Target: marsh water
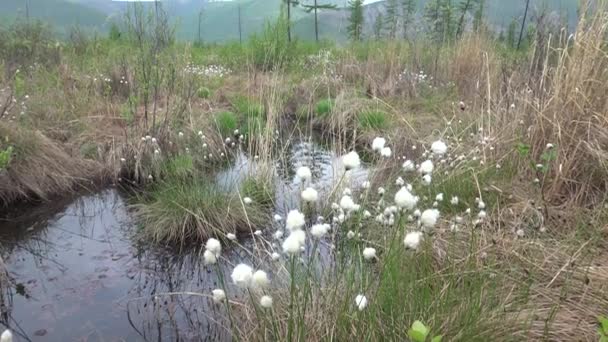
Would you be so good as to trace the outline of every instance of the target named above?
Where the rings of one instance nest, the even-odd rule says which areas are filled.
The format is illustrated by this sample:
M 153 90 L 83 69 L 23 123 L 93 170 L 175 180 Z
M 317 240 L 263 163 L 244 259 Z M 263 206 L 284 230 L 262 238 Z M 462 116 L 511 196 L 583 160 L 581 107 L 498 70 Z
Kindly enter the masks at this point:
M 8 327 L 13 331 L 19 341 L 209 341 L 226 340 L 229 336 L 223 308 L 213 304 L 210 298 L 196 294 L 209 294 L 211 290 L 219 287 L 215 268 L 204 266 L 197 250 L 179 254 L 172 250 L 149 246 L 134 238 L 137 225 L 129 211 L 125 195 L 112 187 L 102 191 L 63 201 L 56 201 L 32 208 L 10 218 L 0 218 L 0 255 L 8 270 L 10 280 L 0 285 L 0 331 Z M 309 166 L 313 172 L 313 186 L 319 190 L 327 189 L 343 175 L 343 169 L 336 154 L 314 143 L 299 142 L 292 145 L 284 158 L 276 162 L 275 182 L 276 190 L 274 212 L 284 216 L 287 210 L 299 207 L 301 186 L 294 177 L 295 171 L 301 165 Z M 244 153 L 238 153 L 231 165 L 216 175 L 217 184 L 228 191 L 255 168 L 255 161 Z M 226 248 L 223 254 L 227 261 L 223 264 L 228 275 L 232 264 L 254 261 L 245 248 Z M 359 184 L 368 177 L 365 168 L 350 176 L 350 183 Z M 270 220 L 264 234 L 268 236 L 278 227 Z M 239 243 L 246 246 L 251 243 L 252 237 L 241 237 Z

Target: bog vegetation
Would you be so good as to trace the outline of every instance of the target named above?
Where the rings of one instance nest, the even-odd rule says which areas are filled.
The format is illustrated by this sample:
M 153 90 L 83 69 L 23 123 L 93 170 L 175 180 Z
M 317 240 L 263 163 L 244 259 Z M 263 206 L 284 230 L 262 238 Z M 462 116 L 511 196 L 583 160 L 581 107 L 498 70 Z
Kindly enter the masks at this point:
M 107 38 L 86 36 L 75 31 L 66 42 L 57 40 L 49 26 L 22 20 L 0 30 L 0 206 L 7 208 L 21 201 L 42 201 L 99 185 L 116 185 L 128 190 L 140 228 L 136 233 L 142 241 L 174 247 L 178 253 L 204 246 L 200 259 L 223 280 L 212 293 L 200 293 L 221 308 L 214 320 L 239 340 L 393 340 L 397 341 L 484 340 L 606 340 L 608 305 L 608 208 L 606 204 L 608 179 L 608 8 L 603 0 L 581 8 L 578 26 L 570 32 L 538 12 L 527 29 L 498 35 L 484 24 L 483 1 L 462 1 L 464 7 L 448 7 L 441 1 L 431 1 L 424 10 L 426 29 L 411 35 L 406 21 L 381 18 L 372 40 L 361 29 L 360 1 L 353 0 L 350 28 L 352 42 L 342 47 L 329 42 L 310 43 L 288 38 L 289 19 L 284 15 L 246 42 L 210 46 L 176 41 L 168 19 L 135 6 Z M 301 203 L 278 216 L 275 211 L 275 164 L 289 140 L 314 136 L 341 155 L 334 188 L 314 190 L 314 176 L 306 165 L 290 173 L 300 183 Z M 241 154 L 249 155 L 256 165 L 246 179 L 229 192 L 214 183 L 214 175 Z M 232 274 L 223 274 L 222 249 L 241 248 L 240 239 L 255 239 L 255 265 L 236 265 Z M 383 15 L 409 19 L 416 10 L 398 6 Z M 350 175 L 363 164 L 370 170 L 369 180 L 357 183 Z

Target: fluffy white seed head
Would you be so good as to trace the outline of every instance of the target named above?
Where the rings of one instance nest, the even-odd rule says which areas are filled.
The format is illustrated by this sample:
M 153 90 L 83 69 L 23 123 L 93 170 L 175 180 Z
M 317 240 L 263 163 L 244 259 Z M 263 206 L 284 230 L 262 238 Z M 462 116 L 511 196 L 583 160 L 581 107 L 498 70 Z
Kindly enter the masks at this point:
M 227 239 L 232 241 L 236 240 L 236 235 L 232 233 L 227 233 L 226 235 Z
M 296 209 L 289 211 L 286 221 L 286 228 L 291 231 L 298 230 L 302 228 L 305 224 L 305 217 L 303 213 Z
M 266 272 L 262 270 L 258 270 L 253 273 L 252 280 L 252 284 L 254 288 L 261 289 L 268 287 L 270 283 L 270 281 Z
M 254 201 L 249 197 L 244 197 L 243 200 L 244 204 L 247 204 L 248 205 L 252 203 Z
M 443 193 L 439 193 L 438 195 L 437 193 L 435 200 L 438 202 L 442 202 L 444 200 L 444 196 Z
M 346 195 L 342 197 L 339 204 L 342 209 L 348 212 L 351 211 L 353 211 L 356 207 L 356 205 L 353 200 L 352 197 Z
M 372 142 L 372 149 L 375 151 L 379 152 L 385 147 L 386 141 L 384 138 L 380 137 L 376 137 Z
M 380 153 L 382 157 L 388 158 L 392 156 L 392 151 L 390 147 L 385 147 L 381 149 Z
M 395 204 L 400 208 L 410 210 L 414 209 L 417 204 L 418 200 L 418 198 L 410 193 L 405 187 L 402 187 L 395 195 Z
M 439 211 L 436 209 L 426 209 L 422 214 L 420 218 L 421 224 L 426 228 L 433 228 L 436 224 L 439 218 Z
M 370 260 L 376 258 L 376 249 L 371 247 L 368 247 L 364 249 L 362 253 L 364 258 L 367 260 Z
M 426 160 L 420 164 L 419 171 L 420 173 L 425 174 L 430 174 L 433 172 L 434 168 L 433 162 L 430 160 Z
M 310 169 L 310 168 L 303 166 L 299 168 L 298 168 L 296 172 L 297 177 L 301 180 L 304 181 L 310 181 L 312 177 L 312 173 Z
M 430 174 L 425 174 L 424 176 L 423 174 L 422 181 L 423 185 L 425 185 L 427 186 L 431 184 L 432 180 L 432 178 Z
M 275 222 L 279 222 L 283 219 L 282 218 L 280 215 L 276 214 L 274 216 L 274 220 Z
M 434 141 L 431 146 L 431 150 L 433 153 L 434 154 L 440 156 L 444 155 L 447 151 L 447 146 L 443 141 L 440 140 Z
M 209 238 L 211 239 L 208 239 L 205 246 L 206 250 L 207 250 L 218 256 L 221 254 L 221 244 L 219 240 L 213 238 Z
M 321 238 L 327 234 L 331 225 L 327 224 L 319 223 L 321 224 L 316 224 L 311 227 L 311 235 L 316 238 Z
M 352 151 L 342 157 L 342 161 L 346 170 L 351 170 L 359 167 L 360 165 L 360 160 L 359 155 L 354 151 Z
M 203 253 L 204 264 L 207 265 L 215 264 L 217 261 L 217 255 L 209 250 L 205 250 L 204 255 Z
M 413 232 L 407 233 L 404 239 L 404 244 L 407 249 L 411 249 L 415 250 L 418 249 L 419 245 L 423 238 L 423 236 L 422 232 L 417 231 Z
M 271 259 L 274 261 L 279 260 L 280 258 L 280 254 L 276 252 L 273 252 L 271 255 Z
M 310 187 L 309 187 L 302 191 L 301 196 L 301 197 L 303 201 L 311 203 L 312 202 L 316 202 L 318 198 L 318 193 L 314 188 Z
M 213 301 L 217 304 L 218 304 L 224 301 L 226 297 L 225 291 L 221 289 L 213 289 L 212 292 Z
M 406 183 L 405 182 L 402 177 L 398 177 L 396 180 L 395 184 L 398 186 L 402 186 Z
M 13 336 L 11 331 L 7 329 L 0 336 L 0 342 L 12 342 L 13 340 Z
M 352 231 L 348 231 L 347 236 L 348 239 L 351 239 L 355 237 L 355 233 Z
M 233 270 L 231 277 L 234 284 L 242 288 L 246 288 L 250 286 L 253 275 L 253 271 L 251 267 L 245 264 L 238 264 Z
M 406 160 L 403 164 L 402 166 L 405 172 L 410 172 L 415 170 L 415 166 L 414 162 L 410 160 Z
M 458 205 L 459 201 L 459 198 L 457 196 L 453 196 L 450 201 L 451 204 L 454 205 Z
M 357 307 L 359 311 L 360 311 L 364 310 L 367 306 L 368 302 L 366 297 L 364 295 L 360 294 L 356 296 L 355 300 L 355 304 Z
M 260 298 L 260 306 L 262 306 L 264 308 L 271 308 L 273 304 L 273 298 L 267 295 L 265 295 Z
M 290 255 L 293 255 L 300 252 L 300 249 L 301 245 L 297 236 L 291 234 L 283 241 L 282 246 L 283 252 Z

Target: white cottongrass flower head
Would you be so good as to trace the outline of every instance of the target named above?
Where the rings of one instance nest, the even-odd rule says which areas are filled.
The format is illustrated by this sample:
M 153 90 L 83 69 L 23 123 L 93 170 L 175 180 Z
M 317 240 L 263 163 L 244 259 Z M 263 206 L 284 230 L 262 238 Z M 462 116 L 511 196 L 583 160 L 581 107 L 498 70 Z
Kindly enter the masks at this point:
M 217 255 L 209 250 L 205 250 L 203 254 L 204 263 L 205 265 L 209 265 L 217 263 Z
M 298 230 L 302 228 L 305 224 L 305 217 L 303 213 L 296 209 L 289 211 L 286 221 L 286 228 L 291 231 Z
M 252 284 L 254 288 L 261 289 L 267 288 L 270 283 L 270 281 L 266 272 L 262 270 L 258 270 L 253 273 L 252 278 Z
M 243 203 L 247 205 L 252 204 L 253 202 L 253 200 L 249 197 L 244 197 L 243 199 Z
M 402 164 L 402 168 L 407 172 L 411 172 L 415 170 L 415 165 L 413 161 L 411 160 L 407 160 Z
M 376 249 L 371 247 L 366 247 L 362 252 L 364 259 L 369 260 L 375 259 L 376 257 Z
M 325 236 L 328 232 L 331 226 L 329 224 L 319 223 L 320 224 L 316 224 L 311 227 L 311 235 L 316 238 L 321 238 Z
M 209 238 L 207 241 L 205 246 L 206 250 L 211 252 L 216 255 L 214 256 L 219 256 L 221 253 L 221 248 L 222 250 L 221 244 L 219 240 L 213 238 Z
M 316 202 L 318 198 L 318 193 L 314 188 L 310 187 L 309 187 L 302 191 L 301 196 L 302 200 L 309 203 Z
M 404 244 L 406 248 L 406 249 L 410 249 L 417 250 L 423 238 L 423 236 L 422 232 L 418 231 L 407 233 L 404 239 Z
M 341 209 L 342 209 L 348 212 L 355 210 L 356 210 L 357 205 L 356 205 L 351 196 L 345 195 L 341 198 L 341 199 L 339 204 Z
M 392 151 L 390 147 L 385 147 L 381 149 L 380 153 L 382 157 L 388 158 L 392 156 Z
M 357 307 L 359 311 L 360 311 L 364 310 L 367 306 L 368 305 L 368 301 L 366 297 L 364 295 L 360 294 L 356 296 L 355 300 L 355 304 Z
M 435 200 L 438 202 L 442 202 L 444 200 L 444 196 L 443 193 L 439 193 L 438 195 L 437 193 Z
M 350 170 L 358 168 L 360 165 L 360 160 L 359 156 L 356 151 L 351 151 L 342 157 L 342 161 L 346 170 Z
M 355 233 L 351 230 L 349 230 L 347 234 L 347 238 L 350 239 L 354 238 L 355 237 Z
M 240 263 L 233 270 L 231 276 L 233 283 L 239 287 L 244 288 L 248 288 L 251 284 L 252 279 L 253 275 L 253 271 L 251 267 L 245 264 Z
M 444 155 L 447 151 L 447 145 L 442 141 L 440 140 L 436 140 L 438 141 L 433 142 L 431 146 L 431 150 L 433 153 L 434 154 L 440 156 Z
M 290 255 L 295 255 L 295 254 L 300 252 L 303 245 L 301 242 L 301 237 L 294 233 L 298 232 L 302 232 L 303 234 L 303 231 L 299 230 L 297 230 L 293 232 L 283 241 L 282 246 L 283 252 Z
M 432 178 L 430 174 L 425 174 L 424 176 L 423 174 L 422 181 L 423 185 L 429 186 L 432 182 Z
M 402 187 L 395 195 L 395 204 L 400 208 L 408 210 L 411 210 L 415 208 L 417 204 L 418 200 L 418 198 L 412 194 L 411 193 L 406 187 Z
M 236 235 L 233 233 L 227 233 L 226 236 L 227 239 L 232 241 L 236 240 Z
M 404 179 L 402 177 L 398 177 L 395 182 L 396 185 L 399 186 L 403 186 L 405 183 Z
M 264 308 L 271 308 L 273 304 L 273 300 L 271 296 L 267 295 L 265 295 L 260 298 L 260 306 L 262 306 Z
M 271 255 L 271 259 L 274 261 L 276 261 L 280 259 L 280 254 L 276 252 L 273 252 Z
M 276 214 L 274 216 L 274 220 L 275 222 L 279 222 L 283 219 L 282 218 L 280 215 Z
M 430 160 L 426 160 L 420 164 L 419 171 L 420 173 L 425 174 L 430 174 L 432 173 L 434 169 L 434 165 L 432 161 Z
M 7 329 L 0 336 L 0 342 L 13 342 L 13 335 L 11 331 Z
M 380 137 L 376 137 L 372 142 L 372 149 L 375 151 L 379 152 L 385 147 L 386 141 L 384 138 Z
M 303 182 L 306 181 L 310 181 L 312 177 L 312 174 L 311 169 L 305 166 L 301 166 L 303 167 L 299 167 L 296 172 L 296 176 Z
M 459 198 L 457 196 L 453 196 L 450 201 L 451 204 L 454 205 L 458 205 L 459 203 Z
M 221 289 L 216 289 L 212 290 L 212 295 L 213 301 L 217 304 L 218 304 L 224 301 L 226 297 L 225 291 Z
M 422 214 L 420 218 L 421 223 L 423 227 L 428 228 L 432 228 L 436 225 L 439 218 L 440 214 L 439 210 L 435 209 L 428 209 L 421 213 Z

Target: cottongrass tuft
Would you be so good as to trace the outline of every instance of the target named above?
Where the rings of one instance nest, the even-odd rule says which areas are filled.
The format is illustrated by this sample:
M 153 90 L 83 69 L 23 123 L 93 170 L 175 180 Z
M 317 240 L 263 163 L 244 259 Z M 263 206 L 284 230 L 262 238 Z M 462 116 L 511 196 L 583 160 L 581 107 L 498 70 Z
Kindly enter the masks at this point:
M 311 169 L 305 166 L 301 166 L 303 167 L 298 168 L 296 172 L 296 176 L 302 181 L 310 181 L 312 177 L 312 174 Z
M 428 186 L 432 183 L 432 178 L 430 174 L 425 174 L 424 176 L 423 174 L 422 181 L 423 185 Z
M 257 270 L 257 271 L 253 273 L 252 280 L 252 284 L 254 288 L 261 289 L 267 288 L 270 283 L 270 281 L 266 272 L 262 270 Z
M 264 308 L 271 308 L 273 304 L 273 300 L 271 296 L 267 295 L 265 295 L 260 298 L 260 305 Z
M 233 283 L 239 287 L 244 288 L 248 288 L 251 284 L 252 279 L 253 275 L 253 271 L 251 267 L 245 264 L 238 264 L 233 270 L 231 276 Z
M 410 193 L 405 187 L 402 187 L 395 195 L 394 200 L 396 205 L 400 208 L 410 210 L 414 209 L 417 204 L 418 200 L 418 198 Z
M 302 191 L 301 196 L 302 200 L 309 203 L 316 202 L 318 198 L 318 193 L 314 188 L 310 187 L 309 187 Z
M 225 291 L 221 289 L 216 289 L 212 290 L 212 295 L 213 301 L 217 304 L 218 304 L 224 301 L 226 297 Z
M 209 265 L 217 263 L 217 258 L 216 254 L 209 250 L 205 250 L 204 254 L 203 255 L 204 263 L 205 265 Z
M 364 310 L 367 306 L 368 305 L 368 301 L 366 297 L 364 295 L 360 294 L 356 296 L 355 300 L 355 304 L 357 307 L 359 311 L 360 311 Z
M 243 200 L 244 204 L 248 205 L 253 203 L 253 200 L 249 197 L 244 197 Z
M 415 170 L 415 166 L 414 162 L 410 160 L 407 160 L 403 163 L 402 168 L 407 172 L 411 172 Z
M 371 260 L 376 258 L 376 249 L 371 247 L 368 247 L 364 249 L 362 253 L 364 258 L 367 260 Z
M 13 336 L 11 331 L 7 329 L 0 336 L 0 342 L 12 342 L 13 340 Z
M 342 161 L 344 166 L 347 171 L 350 170 L 358 168 L 360 165 L 360 160 L 359 156 L 356 151 L 352 151 L 342 157 Z
M 457 196 L 453 196 L 450 201 L 451 204 L 454 205 L 458 205 L 459 201 L 459 198 Z
M 385 147 L 386 141 L 384 138 L 380 137 L 376 137 L 372 142 L 372 149 L 375 151 L 379 152 Z
M 316 238 L 321 238 L 325 236 L 328 232 L 331 226 L 328 224 L 316 224 L 311 227 L 311 235 Z
M 422 214 L 420 218 L 421 223 L 423 227 L 428 228 L 433 228 L 436 224 L 438 220 L 440 215 L 439 210 L 435 209 L 426 209 Z
M 232 233 L 227 233 L 226 236 L 227 239 L 232 241 L 236 240 L 236 235 Z
M 283 252 L 290 255 L 293 255 L 300 252 L 302 246 L 300 237 L 296 234 L 293 234 L 299 231 L 294 231 L 283 241 L 282 246 Z
M 419 171 L 421 173 L 427 175 L 432 173 L 434 169 L 434 166 L 432 161 L 430 160 L 426 160 L 420 164 Z
M 355 237 L 355 233 L 351 230 L 349 232 L 348 230 L 347 237 L 349 239 L 351 239 Z
M 381 149 L 380 153 L 382 157 L 388 158 L 392 156 L 392 151 L 390 147 L 385 147 Z
M 404 239 L 404 244 L 406 248 L 406 249 L 410 249 L 417 250 L 421 241 L 422 241 L 423 237 L 423 236 L 422 232 L 417 231 L 413 232 L 407 233 Z
M 303 213 L 296 209 L 289 211 L 286 221 L 286 228 L 291 231 L 297 230 L 302 228 L 305 224 L 305 217 Z
M 443 141 L 439 140 L 434 142 L 433 142 L 431 146 L 431 150 L 433 153 L 434 154 L 440 156 L 444 155 L 447 151 L 447 146 Z
M 205 246 L 206 250 L 207 250 L 218 256 L 221 254 L 221 249 L 222 249 L 220 241 L 216 239 L 212 238 L 208 239 Z

